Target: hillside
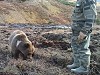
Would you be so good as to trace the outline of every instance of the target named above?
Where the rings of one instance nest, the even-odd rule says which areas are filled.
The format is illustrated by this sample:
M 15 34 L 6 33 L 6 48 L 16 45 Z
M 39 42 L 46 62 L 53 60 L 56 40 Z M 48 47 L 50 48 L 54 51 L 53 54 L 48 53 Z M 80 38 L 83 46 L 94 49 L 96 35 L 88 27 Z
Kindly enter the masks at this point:
M 25 2 L 20 2 L 20 0 L 6 0 L 2 1 L 2 0 L 0 2 L 0 23 L 25 23 L 40 24 L 70 24 L 71 20 L 71 15 L 74 3 L 71 3 L 77 1 L 75 0 L 24 0 L 26 1 L 22 0 Z M 99 12 L 100 10 L 100 2 L 98 2 L 97 5 L 98 16 L 97 19 L 97 24 L 100 24 L 100 16 L 99 18 L 100 14 Z
M 28 1 L 20 3 L 14 2 L 0 1 L 0 23 L 26 23 L 41 24 L 45 23 L 48 24 L 69 24 L 70 20 L 70 18 L 71 14 L 70 14 L 72 10 L 71 11 L 72 7 L 71 6 L 67 6 L 55 0 L 45 0 L 41 1 L 37 0 L 39 1 L 33 0 L 29 0 L 31 1 Z

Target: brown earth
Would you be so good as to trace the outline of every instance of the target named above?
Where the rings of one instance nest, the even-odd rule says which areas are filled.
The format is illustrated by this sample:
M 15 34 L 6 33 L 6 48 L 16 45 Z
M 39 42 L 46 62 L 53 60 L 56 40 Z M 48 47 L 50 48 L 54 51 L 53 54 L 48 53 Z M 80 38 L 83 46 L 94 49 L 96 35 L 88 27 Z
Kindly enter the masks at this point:
M 70 6 L 66 6 L 60 3 L 55 0 L 45 0 L 48 2 L 39 2 L 33 3 L 35 2 L 29 2 L 32 0 L 21 3 L 12 2 L 10 3 L 4 1 L 0 1 L 0 23 L 2 23 L 4 24 L 0 24 L 0 75 L 15 75 L 13 74 L 20 75 L 75 75 L 75 74 L 70 72 L 66 67 L 67 64 L 72 63 L 72 52 L 70 44 L 71 38 L 71 32 L 69 22 L 70 24 L 71 18 L 70 18 L 72 10 L 70 9 L 74 8 Z M 12 59 L 8 42 L 9 35 L 15 30 L 17 30 L 18 29 L 24 31 L 35 46 L 36 50 L 32 62 L 31 62 L 27 60 L 20 60 L 22 59 L 16 60 Z M 94 25 L 93 32 L 91 38 L 91 40 L 90 49 L 92 53 L 91 58 L 91 62 L 90 71 L 88 75 L 100 75 L 100 26 L 98 25 Z M 64 24 L 68 24 L 68 28 L 64 28 L 63 26 Z M 54 26 L 58 26 L 58 28 L 56 27 Z M 61 28 L 62 25 L 63 28 Z
M 71 11 L 72 7 L 71 6 L 67 6 L 62 4 L 55 0 L 34 0 L 32 1 L 28 1 L 20 3 L 14 2 L 0 1 L 0 23 L 26 23 L 41 24 L 45 23 L 48 24 L 70 24 L 68 23 L 72 20 L 70 19 L 71 15 L 70 13 L 72 10 Z
M 5 24 L 0 24 L 0 75 L 11 75 L 12 72 L 12 74 L 21 75 L 74 75 L 76 74 L 69 72 L 71 71 L 66 68 L 66 65 L 72 62 L 72 52 L 71 48 L 70 43 L 71 34 L 70 27 L 65 29 L 59 29 L 52 27 L 54 28 L 47 28 L 46 25 L 37 25 L 31 26 L 33 25 L 23 24 L 15 24 L 11 25 Z M 18 29 L 24 31 L 32 42 L 34 43 L 36 50 L 35 54 L 34 55 L 32 62 L 31 62 L 27 60 L 20 60 L 22 59 L 16 60 L 12 59 L 11 56 L 10 49 L 8 43 L 8 39 L 10 34 L 15 30 L 17 30 Z M 100 69 L 100 65 L 96 63 L 100 62 L 99 56 L 100 54 L 99 50 L 100 48 L 100 31 L 100 27 L 96 26 L 97 27 L 94 27 L 92 36 L 91 37 L 91 43 L 90 48 L 92 53 L 91 62 L 91 69 L 89 74 L 86 75 L 99 75 Z M 99 52 L 97 56 L 97 54 L 95 55 L 96 52 Z M 47 25 L 47 26 L 51 26 L 49 25 Z

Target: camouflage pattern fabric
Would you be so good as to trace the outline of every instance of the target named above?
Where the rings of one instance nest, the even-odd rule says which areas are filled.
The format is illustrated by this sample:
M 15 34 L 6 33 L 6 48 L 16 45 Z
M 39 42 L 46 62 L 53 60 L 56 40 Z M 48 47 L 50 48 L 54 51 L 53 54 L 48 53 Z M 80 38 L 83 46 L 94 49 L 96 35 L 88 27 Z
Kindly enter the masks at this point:
M 91 53 L 88 47 L 89 47 L 90 37 L 92 31 L 92 27 L 95 21 L 97 13 L 96 8 L 96 0 L 77 0 L 76 5 L 73 12 L 72 17 L 73 24 L 72 25 L 72 40 L 71 44 L 73 52 L 73 55 L 74 61 L 78 61 L 76 62 L 80 64 L 80 66 L 89 67 L 90 63 L 90 57 Z M 77 41 L 79 40 L 78 37 L 80 34 L 81 31 L 85 36 L 81 41 L 82 42 Z

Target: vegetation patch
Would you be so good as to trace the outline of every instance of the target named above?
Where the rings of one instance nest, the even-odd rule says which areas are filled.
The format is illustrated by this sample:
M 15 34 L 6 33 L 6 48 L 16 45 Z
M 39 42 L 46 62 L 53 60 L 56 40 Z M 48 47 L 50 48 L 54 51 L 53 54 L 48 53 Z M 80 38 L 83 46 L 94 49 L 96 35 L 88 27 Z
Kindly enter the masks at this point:
M 96 20 L 96 24 L 99 25 L 100 25 L 100 18 L 97 18 Z
M 96 24 L 99 25 L 100 25 L 100 12 L 98 12 L 97 19 L 96 20 Z
M 75 6 L 75 3 L 73 2 L 69 2 L 65 0 L 55 0 L 65 5 Z

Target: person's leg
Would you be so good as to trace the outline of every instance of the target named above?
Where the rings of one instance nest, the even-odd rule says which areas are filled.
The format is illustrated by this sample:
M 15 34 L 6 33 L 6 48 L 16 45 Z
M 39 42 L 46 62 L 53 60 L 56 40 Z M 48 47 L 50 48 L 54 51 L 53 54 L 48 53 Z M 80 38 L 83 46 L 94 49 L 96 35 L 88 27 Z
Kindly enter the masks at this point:
M 78 68 L 80 66 L 79 59 L 79 55 L 78 50 L 79 46 L 78 42 L 78 38 L 80 31 L 80 27 L 76 24 L 78 23 L 73 23 L 72 28 L 72 37 L 71 46 L 73 53 L 73 57 L 74 61 L 73 64 L 69 65 L 67 65 L 67 68 L 71 69 Z
M 89 71 L 90 61 L 90 57 L 91 53 L 88 47 L 89 47 L 90 39 L 90 34 L 86 36 L 87 37 L 83 39 L 83 40 L 80 44 L 79 56 L 81 57 L 79 57 L 80 67 L 79 68 L 71 69 L 72 72 L 79 73 L 88 73 Z

